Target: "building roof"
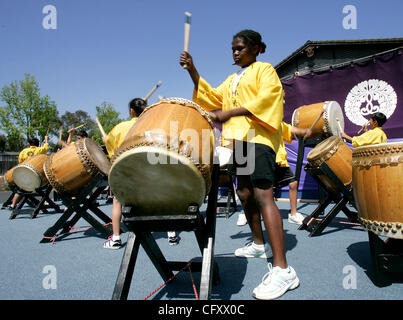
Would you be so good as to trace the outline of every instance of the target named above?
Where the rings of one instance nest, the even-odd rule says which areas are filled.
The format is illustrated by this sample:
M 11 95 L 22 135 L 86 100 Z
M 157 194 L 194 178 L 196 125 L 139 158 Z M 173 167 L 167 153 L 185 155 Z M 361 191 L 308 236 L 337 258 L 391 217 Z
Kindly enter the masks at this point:
M 314 41 L 309 40 L 303 45 L 284 59 L 275 66 L 275 70 L 285 65 L 289 62 L 295 58 L 301 53 L 302 53 L 310 47 L 315 46 L 338 46 L 342 45 L 361 46 L 365 45 L 388 44 L 395 44 L 399 46 L 403 45 L 403 38 L 380 38 L 376 39 L 368 39 L 346 40 L 336 40 Z

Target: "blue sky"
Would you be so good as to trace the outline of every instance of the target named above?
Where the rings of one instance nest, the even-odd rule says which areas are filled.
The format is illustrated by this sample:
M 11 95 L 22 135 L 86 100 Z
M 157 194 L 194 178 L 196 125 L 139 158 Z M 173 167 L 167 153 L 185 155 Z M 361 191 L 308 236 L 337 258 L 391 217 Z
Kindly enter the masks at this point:
M 38 81 L 42 94 L 48 94 L 56 103 L 61 115 L 66 111 L 85 110 L 94 118 L 96 113 L 95 106 L 105 101 L 113 104 L 123 117 L 128 117 L 127 104 L 131 98 L 145 96 L 160 79 L 163 84 L 150 99 L 150 103 L 158 102 L 158 95 L 191 99 L 193 86 L 187 72 L 178 65 L 179 55 L 183 48 L 185 10 L 192 13 L 192 20 L 189 50 L 201 75 L 214 86 L 218 85 L 230 74 L 238 69 L 232 65 L 231 42 L 233 34 L 243 29 L 249 28 L 260 32 L 268 47 L 266 53 L 257 59 L 275 65 L 309 40 L 338 40 L 403 37 L 403 0 L 369 0 L 352 1 L 330 0 L 284 0 L 280 1 L 262 0 L 203 0 L 114 0 L 0 0 L 0 87 L 24 78 L 24 73 L 33 74 Z M 43 6 L 51 4 L 57 8 L 57 30 L 45 30 L 41 24 L 46 15 L 42 13 Z M 342 9 L 347 5 L 354 5 L 357 10 L 357 29 L 344 29 L 342 23 L 345 16 Z

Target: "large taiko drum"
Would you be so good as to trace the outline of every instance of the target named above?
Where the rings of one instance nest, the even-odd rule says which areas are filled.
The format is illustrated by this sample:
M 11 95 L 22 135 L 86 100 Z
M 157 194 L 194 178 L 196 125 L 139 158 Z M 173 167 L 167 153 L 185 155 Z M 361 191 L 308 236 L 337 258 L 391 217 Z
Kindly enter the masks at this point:
M 70 144 L 57 152 L 49 156 L 45 162 L 44 167 L 45 174 L 53 188 L 60 194 L 71 195 L 75 195 L 88 185 L 95 175 L 101 172 L 106 175 L 109 173 L 110 163 L 103 151 L 91 138 L 78 139 L 75 143 Z
M 137 213 L 148 215 L 177 214 L 185 214 L 190 205 L 201 205 L 211 185 L 211 174 L 213 157 L 214 137 L 213 124 L 207 112 L 194 102 L 180 98 L 167 98 L 145 109 L 126 136 L 121 146 L 115 150 L 115 155 L 111 158 L 112 165 L 109 176 L 109 183 L 114 194 L 123 205 L 135 207 Z
M 351 165 L 352 155 L 352 150 L 344 143 L 342 139 L 336 136 L 331 136 L 320 143 L 308 153 L 307 158 L 310 166 L 314 168 L 320 167 L 320 166 L 324 161 L 337 177 L 346 187 L 350 187 L 352 182 L 352 169 Z M 324 184 L 332 190 L 337 191 L 338 189 L 335 183 L 326 175 L 320 175 L 319 178 Z
M 311 128 L 312 125 L 315 124 L 312 130 L 312 138 L 319 136 L 340 136 L 340 126 L 344 132 L 344 118 L 342 110 L 338 102 L 334 101 L 327 101 L 318 103 L 302 106 L 294 110 L 292 117 L 292 126 L 300 128 Z M 320 115 L 323 110 L 323 114 L 319 121 L 315 122 Z M 340 120 L 338 124 L 336 119 Z
M 16 166 L 12 173 L 13 180 L 16 185 L 21 189 L 25 191 L 31 192 L 47 184 L 48 180 L 45 175 L 43 167 L 46 160 L 48 156 L 44 154 L 38 154 L 26 160 L 20 164 Z
M 394 143 L 388 143 L 359 147 L 354 149 L 353 154 L 352 166 L 353 170 L 353 191 L 358 211 L 359 220 L 367 231 L 371 231 L 378 235 L 399 239 L 403 239 L 403 142 L 398 142 Z

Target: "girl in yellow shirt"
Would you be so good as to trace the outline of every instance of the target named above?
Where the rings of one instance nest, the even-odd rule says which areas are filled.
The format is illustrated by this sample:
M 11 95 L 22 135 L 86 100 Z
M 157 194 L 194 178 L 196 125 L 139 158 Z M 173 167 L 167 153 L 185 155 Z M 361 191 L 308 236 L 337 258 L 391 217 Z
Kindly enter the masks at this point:
M 235 256 L 266 258 L 271 256 L 264 250 L 264 239 L 260 221 L 260 214 L 262 214 L 272 249 L 273 253 L 273 266 L 269 263 L 269 272 L 264 277 L 261 284 L 253 290 L 253 297 L 260 299 L 274 299 L 282 295 L 288 290 L 296 288 L 299 284 L 299 280 L 293 268 L 287 264 L 285 253 L 282 219 L 273 197 L 273 186 L 275 178 L 275 157 L 281 141 L 281 132 L 280 125 L 283 118 L 283 89 L 275 69 L 270 64 L 256 61 L 258 55 L 265 52 L 266 45 L 262 41 L 260 34 L 252 30 L 244 30 L 233 36 L 232 47 L 234 64 L 242 67 L 238 72 L 230 76 L 217 88 L 212 88 L 199 74 L 193 62 L 191 55 L 185 51 L 180 54 L 180 65 L 185 65 L 194 84 L 193 100 L 207 110 L 218 110 L 215 114 L 215 120 L 223 124 L 222 134 L 224 139 L 234 143 L 233 160 L 238 182 L 238 188 L 237 193 L 242 203 L 250 227 L 253 235 L 253 242 L 235 251 Z M 241 162 L 245 148 L 247 149 L 247 160 L 242 168 Z

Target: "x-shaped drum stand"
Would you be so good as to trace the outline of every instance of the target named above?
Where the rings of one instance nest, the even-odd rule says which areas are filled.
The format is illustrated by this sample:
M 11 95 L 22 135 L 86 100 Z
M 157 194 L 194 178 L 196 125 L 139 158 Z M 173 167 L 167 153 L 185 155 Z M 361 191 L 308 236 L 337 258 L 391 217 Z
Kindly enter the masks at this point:
M 353 193 L 351 188 L 345 186 L 324 161 L 318 168 L 312 168 L 308 163 L 305 167 L 305 171 L 310 174 L 327 193 L 326 198 L 320 201 L 320 203 L 316 209 L 308 216 L 304 219 L 302 225 L 297 229 L 300 230 L 311 229 L 310 237 L 319 235 L 340 211 L 343 211 L 352 222 L 358 222 L 357 217 L 357 213 L 349 210 L 346 205 L 349 201 L 355 208 L 355 203 Z M 333 181 L 337 188 L 337 192 L 324 184 L 320 178 L 323 174 Z M 330 205 L 333 200 L 336 204 L 321 221 L 315 220 L 323 211 L 324 213 L 326 207 Z
M 21 189 L 16 186 L 10 186 L 12 193 L 7 201 L 3 205 L 3 207 L 8 205 L 12 200 L 15 194 L 19 194 L 21 197 L 16 208 L 14 208 L 9 218 L 11 219 L 15 219 L 26 202 L 35 209 L 31 213 L 31 219 L 35 218 L 41 211 L 48 213 L 47 209 L 52 208 L 57 212 L 63 212 L 58 205 L 50 199 L 50 194 L 52 190 L 52 186 L 48 184 L 41 187 L 32 192 L 28 192 Z M 40 196 L 40 200 L 36 199 Z
M 114 290 L 112 300 L 126 300 L 129 292 L 130 286 L 140 244 L 165 282 L 173 277 L 173 271 L 180 270 L 186 266 L 188 262 L 167 261 L 164 256 L 151 233 L 152 232 L 158 232 L 175 230 L 186 231 L 194 231 L 198 245 L 203 256 L 202 262 L 191 262 L 192 270 L 201 272 L 201 278 L 199 299 L 206 300 L 210 298 L 211 286 L 214 278 L 214 283 L 218 283 L 218 266 L 214 261 L 214 249 L 218 185 L 219 166 L 216 163 L 213 167 L 212 180 L 212 185 L 208 197 L 208 202 L 205 223 L 197 205 L 193 206 L 189 206 L 187 214 L 180 215 L 148 216 L 142 216 L 135 212 L 135 208 L 131 207 L 123 207 L 122 213 L 124 217 L 123 221 L 130 232 L 128 238 Z
M 98 231 L 106 238 L 112 234 L 111 228 L 102 224 L 87 212 L 90 210 L 100 219 L 106 224 L 111 223 L 111 219 L 98 208 L 94 203 L 101 192 L 105 189 L 108 184 L 106 177 L 103 173 L 97 173 L 88 185 L 79 192 L 73 200 L 69 195 L 59 194 L 60 199 L 66 207 L 65 211 L 52 227 L 48 228 L 44 234 L 41 243 L 49 242 L 56 237 L 59 230 L 62 230 L 61 233 L 67 233 L 78 221 L 81 218 L 85 219 L 88 223 Z M 69 222 L 68 220 L 73 214 L 75 211 L 76 213 Z

